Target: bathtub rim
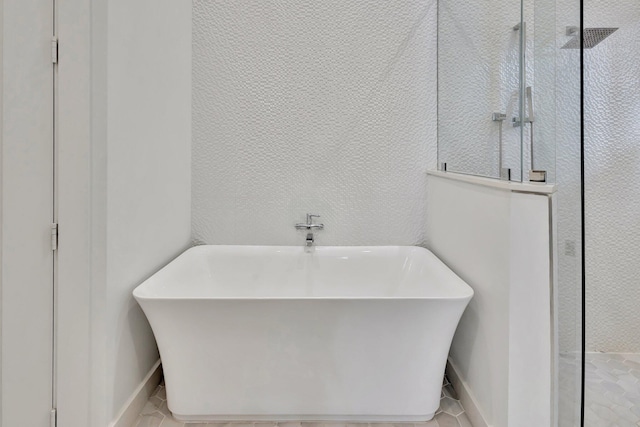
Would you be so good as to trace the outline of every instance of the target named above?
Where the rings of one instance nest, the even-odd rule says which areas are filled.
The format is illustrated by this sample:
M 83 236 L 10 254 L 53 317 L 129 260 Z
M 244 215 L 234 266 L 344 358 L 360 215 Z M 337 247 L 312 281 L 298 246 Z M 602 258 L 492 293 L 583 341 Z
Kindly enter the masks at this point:
M 398 245 L 360 245 L 338 246 L 315 246 L 314 250 L 346 249 L 387 248 L 414 250 L 431 255 L 447 269 L 456 280 L 457 294 L 445 296 L 326 296 L 315 297 L 295 296 L 290 297 L 284 296 L 247 296 L 243 297 L 229 296 L 222 296 L 218 297 L 206 296 L 199 297 L 195 296 L 151 296 L 142 294 L 144 287 L 151 286 L 149 282 L 179 259 L 208 248 L 229 248 L 233 249 L 246 248 L 251 248 L 255 250 L 279 248 L 299 248 L 304 252 L 304 246 L 280 245 L 211 245 L 207 244 L 193 246 L 187 249 L 142 282 L 131 293 L 137 301 L 262 301 L 347 301 L 355 300 L 360 301 L 378 301 L 382 300 L 397 301 L 427 300 L 432 301 L 444 300 L 449 301 L 471 300 L 475 293 L 473 288 L 430 250 L 420 246 Z

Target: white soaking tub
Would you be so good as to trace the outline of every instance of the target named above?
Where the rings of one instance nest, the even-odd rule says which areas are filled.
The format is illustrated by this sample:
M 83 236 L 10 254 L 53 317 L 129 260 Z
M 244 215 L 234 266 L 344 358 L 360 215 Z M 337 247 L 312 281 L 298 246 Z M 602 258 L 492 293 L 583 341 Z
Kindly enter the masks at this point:
M 418 247 L 315 247 L 308 253 L 301 247 L 254 246 L 198 246 L 188 250 L 134 290 L 134 295 L 146 314 L 156 337 L 164 369 L 168 406 L 175 418 L 185 421 L 229 420 L 425 421 L 432 418 L 439 405 L 444 368 L 452 339 L 460 317 L 473 295 L 473 290 L 429 251 Z

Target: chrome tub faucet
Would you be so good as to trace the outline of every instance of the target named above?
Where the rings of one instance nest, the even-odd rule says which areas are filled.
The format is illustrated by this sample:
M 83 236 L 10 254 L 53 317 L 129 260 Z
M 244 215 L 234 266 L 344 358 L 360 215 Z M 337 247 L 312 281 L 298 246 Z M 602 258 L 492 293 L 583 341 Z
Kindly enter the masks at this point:
M 314 242 L 314 238 L 313 233 L 308 233 L 306 237 L 306 247 L 312 247 Z
M 314 243 L 314 236 L 312 230 L 324 230 L 324 224 L 320 223 L 314 223 L 314 218 L 320 218 L 320 215 L 317 215 L 308 213 L 306 216 L 306 223 L 298 223 L 294 226 L 298 230 L 308 230 L 306 238 L 306 247 L 312 247 Z

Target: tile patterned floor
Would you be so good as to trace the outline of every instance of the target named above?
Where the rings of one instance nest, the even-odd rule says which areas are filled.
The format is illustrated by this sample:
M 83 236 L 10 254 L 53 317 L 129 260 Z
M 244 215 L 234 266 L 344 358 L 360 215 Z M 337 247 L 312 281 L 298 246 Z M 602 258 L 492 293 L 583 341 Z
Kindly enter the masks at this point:
M 640 427 L 640 354 L 622 353 L 586 353 L 585 358 L 586 366 L 585 385 L 585 425 L 591 427 L 606 427 L 610 426 L 625 427 Z
M 395 424 L 373 423 L 369 424 L 363 423 L 348 423 L 288 422 L 276 423 L 260 422 L 252 423 L 248 422 L 220 423 L 191 423 L 185 424 L 174 419 L 167 408 L 165 388 L 162 384 L 158 387 L 148 401 L 133 427 L 253 427 L 472 427 L 462 407 L 452 386 L 445 377 L 443 388 L 440 407 L 433 420 L 422 423 L 401 423 Z
M 622 353 L 586 353 L 585 358 L 585 427 L 640 427 L 640 354 Z M 578 425 L 579 403 L 577 396 L 579 389 L 579 381 L 580 357 L 572 354 L 562 354 L 560 358 L 560 416 L 559 423 L 560 427 L 573 427 Z

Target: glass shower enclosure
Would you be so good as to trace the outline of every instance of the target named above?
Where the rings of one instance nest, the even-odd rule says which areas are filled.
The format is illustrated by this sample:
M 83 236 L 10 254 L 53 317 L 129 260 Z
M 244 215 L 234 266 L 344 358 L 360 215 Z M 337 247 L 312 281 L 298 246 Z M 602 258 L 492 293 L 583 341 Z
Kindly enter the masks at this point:
M 557 184 L 555 193 L 554 308 L 555 357 L 554 424 L 563 427 L 581 426 L 582 362 L 582 285 L 582 220 L 581 59 L 581 10 L 579 0 L 538 0 L 471 2 L 438 0 L 438 166 L 440 170 L 514 182 L 543 182 Z

